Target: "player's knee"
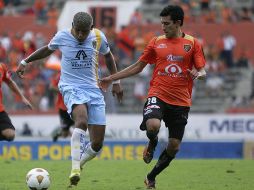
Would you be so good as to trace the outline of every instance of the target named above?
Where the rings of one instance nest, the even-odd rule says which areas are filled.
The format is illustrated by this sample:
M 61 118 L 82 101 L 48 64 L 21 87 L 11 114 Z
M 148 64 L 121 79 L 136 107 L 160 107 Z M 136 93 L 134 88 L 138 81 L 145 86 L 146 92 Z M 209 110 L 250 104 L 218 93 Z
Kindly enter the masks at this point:
M 178 151 L 179 151 L 180 147 L 181 141 L 177 139 L 172 139 L 174 138 L 170 139 L 168 144 L 167 151 L 168 155 L 175 156 Z
M 3 135 L 6 141 L 13 141 L 15 138 L 15 131 L 13 130 L 7 130 L 1 135 Z
M 155 119 L 148 119 L 146 122 L 147 130 L 150 131 L 157 132 L 159 130 L 161 123 L 159 119 L 153 118 Z
M 76 127 L 81 129 L 86 130 L 88 126 L 87 122 L 84 120 L 78 120 L 80 121 L 76 121 L 75 125 Z

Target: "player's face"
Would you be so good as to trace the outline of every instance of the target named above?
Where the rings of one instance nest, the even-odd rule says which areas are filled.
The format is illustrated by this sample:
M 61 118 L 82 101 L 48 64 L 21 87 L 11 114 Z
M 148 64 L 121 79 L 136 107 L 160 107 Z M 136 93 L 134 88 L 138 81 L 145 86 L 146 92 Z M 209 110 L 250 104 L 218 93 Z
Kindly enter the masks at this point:
M 180 21 L 175 22 L 175 23 L 172 21 L 170 16 L 165 16 L 167 17 L 161 17 L 161 19 L 162 29 L 165 34 L 166 37 L 169 38 L 177 37 L 178 35 L 180 24 L 179 26 Z
M 80 42 L 82 42 L 86 39 L 90 32 L 92 28 L 92 26 L 88 27 L 84 27 L 78 26 L 73 25 L 72 28 L 73 33 L 72 31 L 72 33 L 75 38 Z

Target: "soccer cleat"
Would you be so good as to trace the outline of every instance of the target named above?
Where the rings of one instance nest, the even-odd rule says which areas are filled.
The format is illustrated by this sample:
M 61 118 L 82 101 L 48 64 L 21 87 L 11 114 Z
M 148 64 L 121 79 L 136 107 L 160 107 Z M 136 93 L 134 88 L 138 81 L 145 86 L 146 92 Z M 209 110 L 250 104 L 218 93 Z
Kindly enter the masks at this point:
M 147 146 L 146 146 L 143 152 L 143 158 L 144 162 L 148 164 L 149 163 L 152 161 L 154 152 L 156 147 L 157 141 L 155 144 L 151 143 L 151 142 L 150 140 Z M 158 138 L 155 140 L 158 141 Z
M 147 177 L 147 175 L 144 181 L 146 188 L 147 189 L 156 189 L 155 186 L 155 182 L 156 184 L 155 180 L 149 180 Z
M 80 170 L 78 169 L 73 169 L 71 172 L 70 177 L 69 175 L 70 183 L 70 187 L 74 186 L 78 186 L 77 185 L 80 180 Z

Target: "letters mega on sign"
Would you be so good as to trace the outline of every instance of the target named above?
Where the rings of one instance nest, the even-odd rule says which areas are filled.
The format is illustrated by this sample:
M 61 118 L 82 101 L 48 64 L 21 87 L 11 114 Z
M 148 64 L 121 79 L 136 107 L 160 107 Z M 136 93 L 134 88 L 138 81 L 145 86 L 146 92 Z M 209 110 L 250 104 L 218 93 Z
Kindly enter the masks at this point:
M 211 120 L 210 123 L 210 130 L 213 134 L 213 132 L 217 132 L 238 133 L 253 133 L 254 136 L 254 119 L 224 119 L 226 120 L 219 121 L 215 120 Z
M 254 120 L 252 115 L 245 114 L 243 115 L 221 114 L 223 115 L 213 114 L 210 115 L 206 114 L 193 114 L 195 115 L 190 115 L 188 124 L 186 128 L 186 138 L 192 139 L 217 140 L 254 140 Z

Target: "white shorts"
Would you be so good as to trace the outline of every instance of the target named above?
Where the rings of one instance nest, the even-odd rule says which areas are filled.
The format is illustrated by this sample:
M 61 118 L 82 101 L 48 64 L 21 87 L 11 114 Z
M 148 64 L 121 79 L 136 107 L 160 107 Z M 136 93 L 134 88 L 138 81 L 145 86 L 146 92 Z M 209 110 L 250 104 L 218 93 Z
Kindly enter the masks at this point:
M 59 89 L 63 97 L 65 105 L 66 105 L 68 113 L 71 114 L 73 105 L 76 104 L 80 105 L 81 104 L 85 104 L 87 105 L 88 113 L 88 124 L 93 125 L 106 125 L 106 124 L 105 103 L 103 94 L 102 93 L 100 89 L 96 88 L 88 88 L 84 89 L 76 87 L 64 86 L 59 86 Z

